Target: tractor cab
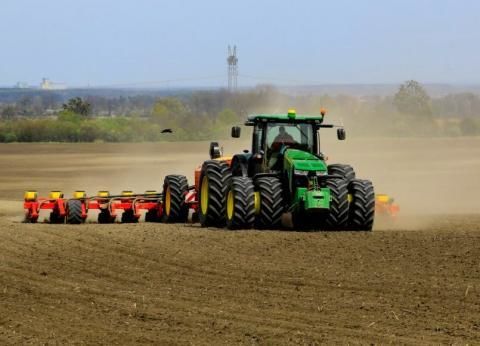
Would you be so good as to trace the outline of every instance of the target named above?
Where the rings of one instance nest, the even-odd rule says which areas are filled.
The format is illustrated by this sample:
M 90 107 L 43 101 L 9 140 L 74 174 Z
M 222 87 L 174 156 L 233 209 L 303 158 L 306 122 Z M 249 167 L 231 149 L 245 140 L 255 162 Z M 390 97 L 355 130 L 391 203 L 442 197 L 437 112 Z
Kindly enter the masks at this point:
M 323 161 L 323 156 L 320 151 L 319 134 L 318 130 L 322 127 L 333 127 L 333 125 L 323 125 L 325 113 L 323 109 L 320 115 L 311 116 L 303 115 L 297 115 L 295 110 L 289 110 L 287 114 L 258 114 L 249 116 L 245 124 L 247 126 L 253 126 L 252 147 L 251 152 L 243 155 L 245 157 L 237 159 L 243 164 L 248 163 L 248 175 L 252 176 L 259 173 L 270 173 L 282 171 L 284 167 L 285 154 L 287 150 L 305 153 L 309 157 L 314 157 Z M 232 130 L 232 137 L 240 137 L 240 128 L 235 126 Z M 345 139 L 345 133 L 343 128 L 338 128 L 338 139 Z
M 266 124 L 265 128 L 265 141 L 264 141 L 262 150 L 266 153 L 265 158 L 265 166 L 270 170 L 277 171 L 281 170 L 284 154 L 287 149 L 296 149 L 311 153 L 317 152 L 314 137 L 313 124 L 303 123 L 296 124 L 294 123 L 276 123 L 272 122 Z

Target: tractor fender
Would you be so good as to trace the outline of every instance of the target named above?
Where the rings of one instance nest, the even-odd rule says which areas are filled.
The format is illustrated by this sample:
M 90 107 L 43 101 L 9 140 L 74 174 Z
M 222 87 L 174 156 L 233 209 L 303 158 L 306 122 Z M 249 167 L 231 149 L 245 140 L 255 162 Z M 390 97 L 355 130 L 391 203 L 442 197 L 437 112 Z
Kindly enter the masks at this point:
M 232 175 L 235 176 L 239 176 L 248 177 L 249 175 L 249 162 L 252 155 L 249 153 L 245 153 L 241 154 L 236 154 L 232 159 L 231 165 Z

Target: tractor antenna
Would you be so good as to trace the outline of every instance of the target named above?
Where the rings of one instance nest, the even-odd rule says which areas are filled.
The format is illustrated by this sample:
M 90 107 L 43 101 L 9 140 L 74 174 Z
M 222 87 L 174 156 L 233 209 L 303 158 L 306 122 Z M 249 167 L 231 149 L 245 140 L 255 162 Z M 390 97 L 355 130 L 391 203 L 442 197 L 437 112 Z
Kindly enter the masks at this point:
M 234 92 L 237 90 L 238 82 L 237 84 L 238 74 L 238 65 L 237 50 L 236 45 L 233 46 L 233 50 L 229 44 L 228 49 L 228 55 L 227 59 L 228 69 L 228 89 L 230 92 Z

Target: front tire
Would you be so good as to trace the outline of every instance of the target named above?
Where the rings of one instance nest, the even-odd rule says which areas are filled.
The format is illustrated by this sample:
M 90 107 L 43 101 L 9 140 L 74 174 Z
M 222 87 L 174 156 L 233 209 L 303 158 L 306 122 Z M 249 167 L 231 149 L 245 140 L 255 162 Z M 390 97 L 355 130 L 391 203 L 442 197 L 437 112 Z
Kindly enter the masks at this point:
M 251 179 L 247 177 L 233 177 L 227 194 L 226 221 L 228 229 L 252 229 L 255 219 L 255 213 L 254 186 Z
M 374 188 L 372 182 L 367 180 L 354 179 L 349 185 L 349 194 L 351 198 L 351 201 L 349 205 L 349 212 L 348 229 L 356 231 L 371 231 L 373 227 L 375 212 L 375 197 Z

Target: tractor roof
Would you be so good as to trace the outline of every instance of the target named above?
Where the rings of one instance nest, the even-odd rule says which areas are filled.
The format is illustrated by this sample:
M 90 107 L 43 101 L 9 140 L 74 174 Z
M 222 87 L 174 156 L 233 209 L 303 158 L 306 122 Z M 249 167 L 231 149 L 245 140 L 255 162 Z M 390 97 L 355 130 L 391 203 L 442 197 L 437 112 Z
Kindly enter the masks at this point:
M 314 122 L 320 125 L 323 121 L 324 117 L 322 114 L 318 115 L 297 115 L 294 110 L 290 110 L 285 114 L 255 114 L 249 115 L 247 120 L 246 125 L 253 125 L 258 122 L 291 122 L 295 123 Z

